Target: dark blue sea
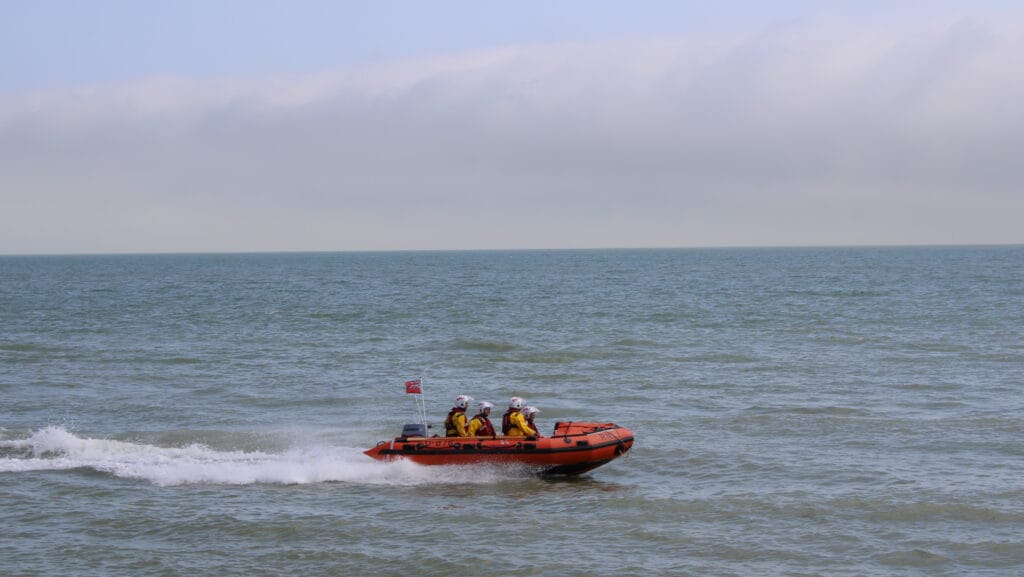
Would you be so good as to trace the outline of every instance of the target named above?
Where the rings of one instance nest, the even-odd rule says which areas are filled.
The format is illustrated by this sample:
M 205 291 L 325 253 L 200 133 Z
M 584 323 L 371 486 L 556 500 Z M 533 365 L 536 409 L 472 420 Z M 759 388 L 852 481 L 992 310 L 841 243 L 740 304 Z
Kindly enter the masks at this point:
M 7 576 L 402 576 L 495 575 L 568 576 L 1024 576 L 1024 246 L 976 247 L 621 250 L 0 257 L 0 574 Z M 361 453 L 415 419 L 414 403 L 401 384 L 422 377 L 430 419 L 437 429 L 458 393 L 504 405 L 513 394 L 540 408 L 539 426 L 547 434 L 557 420 L 611 421 L 634 430 L 637 443 L 628 455 L 579 478 L 540 478 L 512 469 L 379 463 Z

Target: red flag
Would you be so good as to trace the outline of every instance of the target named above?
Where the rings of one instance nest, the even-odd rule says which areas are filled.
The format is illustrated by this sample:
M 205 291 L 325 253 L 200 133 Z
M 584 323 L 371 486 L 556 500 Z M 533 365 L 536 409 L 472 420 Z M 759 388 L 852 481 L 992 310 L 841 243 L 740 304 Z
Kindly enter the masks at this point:
M 422 394 L 421 386 L 421 381 L 420 379 L 405 381 L 406 394 Z

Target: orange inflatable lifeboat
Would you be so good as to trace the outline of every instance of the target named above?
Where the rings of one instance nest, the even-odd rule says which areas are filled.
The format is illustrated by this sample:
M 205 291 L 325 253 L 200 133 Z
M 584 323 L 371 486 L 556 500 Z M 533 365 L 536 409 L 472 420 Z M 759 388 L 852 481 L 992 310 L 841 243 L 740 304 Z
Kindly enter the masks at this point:
M 462 465 L 482 463 L 519 464 L 536 469 L 538 473 L 546 475 L 578 475 L 607 463 L 629 451 L 634 441 L 633 432 L 612 423 L 574 422 L 556 422 L 552 436 L 525 437 L 496 436 L 492 437 L 427 437 L 425 426 L 420 424 L 406 425 L 402 435 L 389 441 L 382 441 L 364 453 L 373 458 L 385 461 L 405 459 L 424 465 Z

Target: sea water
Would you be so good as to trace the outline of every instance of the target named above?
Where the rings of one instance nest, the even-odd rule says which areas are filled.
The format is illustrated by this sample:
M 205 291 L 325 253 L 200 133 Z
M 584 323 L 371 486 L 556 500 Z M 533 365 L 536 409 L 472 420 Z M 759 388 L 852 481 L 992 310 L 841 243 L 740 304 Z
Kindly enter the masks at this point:
M 7 576 L 340 575 L 432 576 L 469 575 L 612 576 L 649 575 L 1024 575 L 1024 247 L 635 250 L 0 257 L 0 573 Z M 536 478 L 516 469 L 379 463 L 361 453 L 417 417 L 402 384 L 420 377 L 435 432 L 457 393 L 502 406 L 515 394 L 541 409 L 538 422 L 544 434 L 559 420 L 610 421 L 633 429 L 637 443 L 628 455 L 579 478 Z

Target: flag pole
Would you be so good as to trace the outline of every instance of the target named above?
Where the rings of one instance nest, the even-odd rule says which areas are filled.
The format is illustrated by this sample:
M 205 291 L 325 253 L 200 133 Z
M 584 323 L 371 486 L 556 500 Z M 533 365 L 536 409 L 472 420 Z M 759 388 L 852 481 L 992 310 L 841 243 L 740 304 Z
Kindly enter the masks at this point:
M 421 394 L 420 397 L 420 415 L 423 420 L 423 426 L 428 427 L 427 420 L 427 398 Z M 420 382 L 420 390 L 423 390 L 423 380 L 421 377 Z
M 422 377 L 419 378 L 420 384 L 420 390 L 419 401 L 418 405 L 420 410 L 421 422 L 426 430 L 427 426 L 425 406 L 425 399 L 424 392 L 423 381 Z

